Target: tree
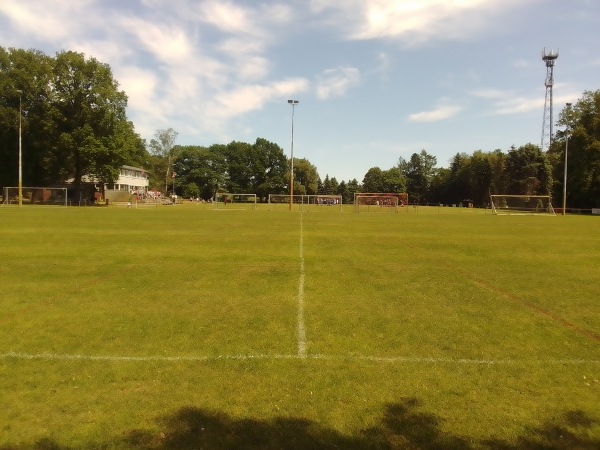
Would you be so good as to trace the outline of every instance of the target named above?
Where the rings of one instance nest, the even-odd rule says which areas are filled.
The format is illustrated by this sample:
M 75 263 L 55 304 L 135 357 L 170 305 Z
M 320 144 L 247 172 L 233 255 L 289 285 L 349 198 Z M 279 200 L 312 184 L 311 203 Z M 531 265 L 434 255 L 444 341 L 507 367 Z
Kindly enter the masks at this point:
M 348 186 L 346 182 L 342 180 L 339 184 L 335 193 L 341 196 L 342 198 L 342 202 L 345 203 L 351 203 L 352 201 L 352 195 L 350 195 L 350 192 Z
M 144 153 L 142 141 L 126 117 L 127 98 L 124 92 L 120 91 L 109 66 L 76 52 L 62 52 L 51 58 L 38 51 L 8 50 L 0 49 L 0 85 L 7 89 L 0 94 L 0 121 L 6 122 L 18 117 L 18 101 L 17 88 L 22 91 L 23 109 L 23 158 L 26 162 L 23 172 L 25 184 L 44 185 L 62 182 L 72 176 L 76 192 L 79 191 L 83 176 L 89 176 L 101 182 L 110 183 L 115 181 L 123 164 L 143 159 Z M 10 126 L 9 131 L 0 133 L 0 155 L 11 155 L 12 134 L 14 127 Z M 0 184 L 13 180 L 8 171 L 6 177 L 0 170 Z M 13 115 L 7 113 L 6 106 L 12 106 L 17 112 Z
M 456 201 L 456 196 L 449 191 L 452 184 L 452 174 L 450 168 L 440 168 L 432 178 L 429 190 L 431 196 L 430 200 L 437 203 L 446 204 L 451 204 Z
M 287 167 L 287 159 L 282 148 L 276 144 L 268 141 L 262 138 L 257 138 L 251 149 L 251 161 L 253 173 L 252 184 L 250 192 L 254 193 L 260 198 L 267 198 L 269 193 L 282 193 L 286 184 L 285 176 Z
M 211 199 L 219 189 L 227 189 L 226 175 L 227 171 L 225 153 L 225 145 L 215 145 L 208 148 L 200 146 L 182 146 L 177 149 L 177 158 L 174 165 L 174 169 L 177 174 L 178 183 L 182 188 L 181 193 L 185 196 L 190 196 L 192 192 L 184 192 L 185 186 L 189 186 L 194 185 L 198 187 L 198 193 L 193 195 L 194 197 L 199 196 L 206 200 Z
M 348 203 L 352 203 L 354 200 L 354 194 L 360 192 L 361 192 L 361 187 L 357 179 L 355 178 L 354 178 L 347 183 L 348 195 Z
M 334 192 L 337 187 L 337 180 L 334 179 L 336 178 L 330 179 L 328 174 L 326 174 L 326 176 L 322 183 L 322 189 L 319 190 L 318 194 L 329 195 L 333 195 Z
M 52 137 L 46 159 L 47 166 L 55 168 L 57 177 L 73 176 L 76 194 L 78 192 L 83 176 L 89 176 L 105 183 L 113 183 L 118 177 L 120 167 L 129 160 L 131 154 L 139 151 L 141 139 L 135 133 L 132 125 L 126 118 L 127 97 L 124 92 L 118 90 L 118 83 L 114 80 L 109 66 L 101 63 L 93 58 L 86 59 L 83 54 L 72 52 L 58 53 L 55 61 L 50 100 L 52 122 L 46 129 L 47 134 Z
M 0 46 L 0 161 L 0 186 L 16 186 L 18 179 L 18 130 L 20 106 L 21 101 L 23 179 L 24 185 L 45 185 L 54 181 L 44 165 L 44 154 L 47 150 L 48 139 L 42 125 L 51 118 L 48 112 L 50 89 L 52 81 L 53 59 L 36 50 L 5 49 Z
M 228 191 L 234 193 L 251 193 L 253 184 L 254 173 L 252 165 L 252 145 L 244 142 L 233 141 L 225 146 L 225 152 L 227 167 L 228 178 L 227 187 Z
M 428 154 L 424 149 L 419 153 L 413 153 L 409 161 L 400 158 L 397 166 L 405 178 L 408 192 L 410 196 L 414 198 L 417 203 L 426 201 L 429 188 L 432 179 L 435 174 L 435 167 L 437 163 L 436 157 Z
M 367 192 L 378 193 L 384 191 L 384 178 L 383 171 L 378 167 L 373 167 L 368 170 L 363 179 L 362 186 L 363 192 Z
M 549 152 L 554 162 L 554 174 L 557 180 L 556 187 L 557 194 L 563 191 L 565 139 L 568 138 L 567 205 L 571 207 L 585 208 L 600 207 L 600 90 L 596 91 L 585 91 L 582 97 L 570 108 L 566 108 L 561 112 L 558 124 L 564 126 L 565 130 L 557 132 L 557 136 L 552 147 Z
M 471 158 L 469 174 L 469 194 L 468 198 L 473 200 L 476 205 L 484 205 L 488 203 L 492 185 L 493 175 L 492 165 L 490 155 L 480 151 L 476 151 Z
M 465 153 L 457 153 L 451 160 L 449 169 L 450 169 L 449 183 L 447 191 L 448 197 L 444 203 L 457 203 L 469 198 L 471 197 L 470 181 L 471 157 Z
M 191 198 L 196 198 L 200 196 L 200 188 L 194 183 L 189 183 L 185 185 L 184 185 L 182 190 L 183 194 L 184 197 Z
M 148 146 L 148 150 L 152 155 L 156 156 L 161 164 L 154 168 L 161 170 L 165 175 L 165 192 L 167 192 L 170 175 L 172 171 L 171 169 L 175 160 L 177 152 L 175 148 L 175 144 L 178 134 L 172 127 L 167 129 L 160 129 L 156 131 Z
M 319 177 L 316 166 L 312 165 L 306 158 L 300 159 L 294 158 L 294 191 L 295 195 L 316 195 L 318 192 L 318 187 Z M 289 170 L 288 175 L 289 177 Z
M 392 168 L 382 172 L 383 178 L 383 190 L 380 192 L 393 193 L 402 193 L 406 192 L 406 180 L 400 171 L 396 166 Z
M 546 156 L 537 145 L 527 144 L 518 148 L 513 148 L 508 152 L 505 169 L 506 175 L 508 181 L 507 190 L 507 194 L 520 195 L 551 195 L 552 189 L 552 169 Z

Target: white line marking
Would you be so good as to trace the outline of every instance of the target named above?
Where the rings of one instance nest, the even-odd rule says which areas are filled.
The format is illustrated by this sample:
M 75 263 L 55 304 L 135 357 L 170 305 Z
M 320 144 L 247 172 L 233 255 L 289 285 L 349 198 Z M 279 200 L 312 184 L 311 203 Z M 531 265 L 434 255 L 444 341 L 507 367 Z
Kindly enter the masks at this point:
M 297 323 L 298 355 L 301 358 L 306 358 L 307 354 L 306 347 L 306 336 L 304 316 L 304 294 L 305 272 L 303 245 L 303 214 L 301 211 L 300 216 L 300 240 L 299 247 L 300 269 L 300 273 L 298 287 Z
M 29 353 L 8 352 L 0 355 L 0 359 L 35 360 L 48 360 L 71 361 L 75 360 L 86 361 L 131 362 L 200 362 L 224 360 L 285 360 L 308 359 L 328 361 L 362 361 L 380 363 L 396 363 L 405 364 L 410 363 L 431 365 L 438 364 L 482 365 L 566 365 L 600 364 L 600 360 L 572 359 L 544 359 L 536 360 L 502 359 L 434 358 L 404 357 L 386 357 L 351 355 L 346 356 L 342 355 L 261 354 L 201 356 L 134 356 L 63 354 L 41 353 L 37 354 Z

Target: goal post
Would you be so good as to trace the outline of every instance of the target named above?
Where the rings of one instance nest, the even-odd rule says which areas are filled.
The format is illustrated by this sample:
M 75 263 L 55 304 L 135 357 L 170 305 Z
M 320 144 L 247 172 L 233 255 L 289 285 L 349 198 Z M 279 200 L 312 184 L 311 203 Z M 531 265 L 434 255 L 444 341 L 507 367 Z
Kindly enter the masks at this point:
M 408 205 L 408 193 L 354 193 L 354 204 L 355 212 L 398 212 L 398 208 Z
M 47 187 L 21 187 L 22 195 L 21 200 L 21 204 L 26 205 L 47 205 L 68 206 L 67 188 Z M 4 205 L 19 204 L 19 187 L 5 187 L 3 190 L 3 197 L 2 204 Z
M 556 215 L 551 203 L 551 196 L 547 195 L 518 195 L 496 194 L 490 194 L 490 201 L 492 213 L 496 215 Z
M 290 203 L 295 206 L 304 211 L 319 210 L 325 207 L 331 207 L 338 208 L 341 212 L 343 207 L 341 195 L 294 195 L 292 198 L 292 202 L 290 202 L 290 195 L 284 194 L 269 194 L 268 199 L 269 209 L 276 209 L 285 205 L 289 207 Z
M 236 209 L 256 209 L 257 199 L 256 194 L 246 193 L 216 193 L 213 202 L 213 208 L 218 209 L 228 208 L 229 209 L 235 208 Z

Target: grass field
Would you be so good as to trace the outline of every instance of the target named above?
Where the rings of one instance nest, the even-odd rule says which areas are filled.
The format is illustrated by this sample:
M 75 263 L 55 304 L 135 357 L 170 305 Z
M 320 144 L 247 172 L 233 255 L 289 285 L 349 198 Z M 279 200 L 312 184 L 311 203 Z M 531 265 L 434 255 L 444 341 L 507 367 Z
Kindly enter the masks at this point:
M 181 205 L 146 209 L 0 207 L 0 449 L 150 448 L 155 449 L 218 448 L 515 448 L 600 448 L 600 217 L 497 217 L 480 210 L 452 208 L 402 209 L 398 214 L 341 212 L 327 207 L 307 212 L 276 210 L 217 211 L 201 205 Z

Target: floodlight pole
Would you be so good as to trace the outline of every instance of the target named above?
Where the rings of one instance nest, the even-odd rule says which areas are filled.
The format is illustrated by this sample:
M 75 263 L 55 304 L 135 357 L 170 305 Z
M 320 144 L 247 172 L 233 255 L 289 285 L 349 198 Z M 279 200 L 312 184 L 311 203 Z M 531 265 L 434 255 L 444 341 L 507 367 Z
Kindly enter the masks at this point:
M 292 105 L 291 140 L 291 157 L 290 180 L 290 204 L 289 206 L 290 212 L 293 208 L 293 167 L 294 167 L 293 163 L 294 135 L 294 115 L 295 105 L 299 104 L 299 100 L 288 100 L 288 104 Z
M 22 207 L 22 145 L 22 98 L 23 90 L 16 90 L 19 94 L 19 138 L 18 161 L 18 205 Z
M 566 201 L 567 179 L 567 174 L 568 152 L 569 128 L 569 124 L 571 103 L 566 103 L 567 111 L 567 120 L 565 138 L 565 150 L 564 169 L 563 192 L 563 200 L 562 215 L 564 216 L 566 213 Z

